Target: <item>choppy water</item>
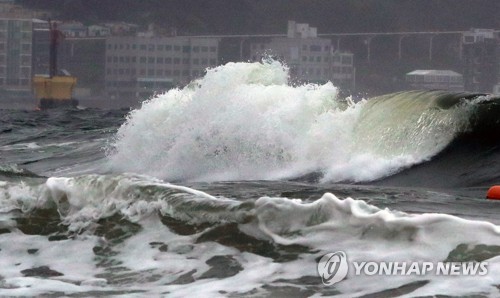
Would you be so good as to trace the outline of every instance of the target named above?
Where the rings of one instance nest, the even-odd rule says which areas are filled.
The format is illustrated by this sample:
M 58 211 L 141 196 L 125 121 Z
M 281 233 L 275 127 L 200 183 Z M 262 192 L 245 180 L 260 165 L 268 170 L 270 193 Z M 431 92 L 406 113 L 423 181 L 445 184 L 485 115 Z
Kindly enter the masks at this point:
M 489 185 L 500 184 L 499 99 L 488 96 L 439 92 L 406 92 L 353 103 L 350 99 L 340 98 L 334 84 L 288 86 L 286 70 L 278 63 L 231 63 L 208 71 L 207 75 L 189 86 L 157 96 L 135 111 L 111 110 L 32 111 L 0 110 L 0 296 L 107 296 L 112 295 L 185 297 L 194 295 L 247 297 L 304 296 L 371 297 L 464 296 L 494 297 L 500 295 L 500 226 L 498 202 L 484 199 Z M 345 250 L 349 261 L 456 262 L 488 261 L 487 276 L 440 276 L 432 275 L 386 276 L 356 276 L 351 269 L 346 279 L 330 287 L 323 284 L 317 272 L 317 262 L 325 253 Z

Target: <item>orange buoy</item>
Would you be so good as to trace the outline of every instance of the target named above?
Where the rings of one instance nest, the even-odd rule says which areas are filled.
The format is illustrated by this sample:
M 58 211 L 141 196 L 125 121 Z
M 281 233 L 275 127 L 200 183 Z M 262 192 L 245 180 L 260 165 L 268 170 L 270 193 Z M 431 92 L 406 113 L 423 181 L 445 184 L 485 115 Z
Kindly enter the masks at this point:
M 498 200 L 500 200 L 500 185 L 495 185 L 497 186 L 493 186 L 488 190 L 487 195 L 487 199 Z

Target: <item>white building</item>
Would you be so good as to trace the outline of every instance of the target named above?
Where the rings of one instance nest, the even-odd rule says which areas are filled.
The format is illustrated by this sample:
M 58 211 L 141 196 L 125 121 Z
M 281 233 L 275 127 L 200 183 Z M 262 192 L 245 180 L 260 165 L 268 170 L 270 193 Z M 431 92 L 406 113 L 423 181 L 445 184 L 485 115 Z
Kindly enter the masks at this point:
M 350 90 L 354 90 L 355 76 L 355 72 L 352 53 L 342 53 L 335 50 L 330 39 L 317 37 L 317 29 L 306 24 L 300 24 L 289 20 L 288 25 L 287 37 L 274 38 L 269 41 L 263 42 L 255 42 L 250 44 L 251 59 L 258 62 L 262 57 L 269 56 L 273 57 L 285 62 L 290 69 L 290 76 L 298 81 L 321 82 L 331 81 L 336 85 Z
M 415 70 L 406 74 L 406 81 L 409 86 L 414 89 L 432 90 L 437 89 L 453 91 L 464 91 L 464 83 L 463 76 L 460 74 L 450 70 Z
M 132 36 L 113 36 L 106 39 L 106 64 L 105 71 L 106 93 L 110 96 L 146 98 L 156 91 L 165 91 L 175 86 L 187 84 L 193 79 L 202 76 L 207 68 L 218 66 L 218 50 L 219 40 L 214 38 L 166 37 L 157 37 L 151 38 Z
M 4 18 L 0 18 L 0 88 L 11 91 L 30 91 L 31 86 L 32 66 L 32 19 Z

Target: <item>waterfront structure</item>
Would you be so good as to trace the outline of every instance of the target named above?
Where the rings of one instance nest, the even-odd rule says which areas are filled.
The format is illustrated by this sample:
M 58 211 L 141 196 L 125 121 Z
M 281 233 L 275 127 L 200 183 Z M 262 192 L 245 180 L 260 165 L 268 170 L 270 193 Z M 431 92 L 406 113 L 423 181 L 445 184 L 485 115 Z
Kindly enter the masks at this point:
M 500 81 L 500 39 L 497 31 L 490 29 L 474 29 L 469 32 L 465 32 L 462 37 L 463 56 L 464 66 L 464 83 L 466 91 L 491 93 L 495 85 Z
M 106 61 L 105 74 L 106 92 L 108 96 L 145 99 L 156 92 L 161 92 L 176 86 L 182 86 L 203 75 L 206 69 L 218 65 L 218 56 L 219 38 L 173 37 L 158 37 L 122 36 L 113 36 L 106 39 Z
M 250 53 L 252 61 L 258 61 L 267 56 L 283 61 L 290 68 L 290 76 L 295 80 L 301 82 L 310 82 L 323 83 L 331 80 L 336 86 L 352 91 L 355 87 L 355 77 L 354 58 L 352 53 L 342 52 L 336 50 L 332 44 L 331 39 L 323 38 L 319 38 L 315 27 L 311 27 L 307 24 L 296 23 L 295 21 L 288 21 L 287 37 L 275 37 L 265 41 L 251 43 L 250 48 Z
M 30 91 L 32 71 L 32 20 L 29 18 L 4 18 L 0 17 L 0 88 L 9 91 L 21 92 Z
M 462 75 L 456 72 L 449 70 L 415 70 L 406 74 L 406 81 L 407 85 L 413 89 L 422 90 L 433 90 L 437 89 L 461 92 L 464 91 L 464 80 Z

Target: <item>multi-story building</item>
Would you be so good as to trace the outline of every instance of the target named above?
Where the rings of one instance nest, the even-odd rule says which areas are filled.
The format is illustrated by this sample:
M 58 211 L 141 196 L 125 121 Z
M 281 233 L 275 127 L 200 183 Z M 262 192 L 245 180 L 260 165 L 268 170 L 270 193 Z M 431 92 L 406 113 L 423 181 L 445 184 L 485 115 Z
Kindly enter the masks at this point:
M 10 91 L 29 91 L 31 87 L 32 65 L 32 20 L 29 18 L 0 18 L 0 88 Z
M 132 36 L 114 36 L 106 39 L 106 63 L 105 72 L 106 92 L 108 96 L 123 97 L 147 98 L 155 92 L 164 91 L 176 86 L 186 84 L 192 80 L 203 75 L 207 68 L 216 66 L 218 62 L 218 48 L 219 40 L 214 38 L 166 37 L 155 37 L 151 38 Z
M 492 29 L 475 29 L 463 34 L 462 44 L 463 48 L 464 72 L 464 83 L 466 91 L 481 92 L 492 92 L 494 85 L 499 82 L 499 68 L 500 56 L 499 51 L 500 41 L 498 37 Z
M 288 21 L 288 28 L 287 37 L 272 38 L 269 42 L 253 42 L 250 46 L 251 59 L 257 61 L 266 56 L 269 56 L 284 62 L 289 68 L 292 79 L 299 81 L 316 82 L 322 82 L 331 81 L 336 85 L 344 89 L 353 90 L 355 82 L 355 72 L 352 53 L 343 53 L 335 50 L 330 39 L 317 37 L 317 29 L 306 24 L 299 24 L 293 21 Z

